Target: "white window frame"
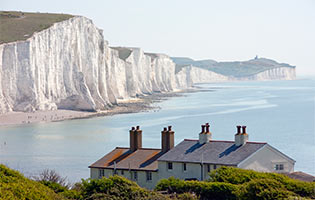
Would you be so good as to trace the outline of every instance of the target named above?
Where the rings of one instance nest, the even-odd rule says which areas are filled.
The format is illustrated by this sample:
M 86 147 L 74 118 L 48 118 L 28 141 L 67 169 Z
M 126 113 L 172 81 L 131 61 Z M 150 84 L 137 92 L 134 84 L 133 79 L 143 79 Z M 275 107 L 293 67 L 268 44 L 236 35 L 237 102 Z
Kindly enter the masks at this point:
M 283 171 L 284 169 L 284 164 L 282 163 L 276 163 L 274 166 L 274 170 L 277 171 Z

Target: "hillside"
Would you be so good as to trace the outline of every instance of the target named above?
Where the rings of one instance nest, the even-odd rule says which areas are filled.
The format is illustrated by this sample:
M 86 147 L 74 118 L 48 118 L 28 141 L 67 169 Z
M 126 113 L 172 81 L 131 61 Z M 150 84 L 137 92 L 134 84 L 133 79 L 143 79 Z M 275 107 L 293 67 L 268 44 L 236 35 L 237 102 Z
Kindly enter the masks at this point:
M 227 76 L 238 77 L 242 77 L 251 76 L 259 73 L 264 71 L 276 68 L 283 67 L 295 68 L 295 66 L 287 65 L 289 64 L 279 63 L 271 59 L 261 58 L 254 59 L 247 61 L 222 62 L 217 62 L 213 60 L 198 60 L 196 61 L 192 59 L 184 57 L 170 57 L 176 64 L 176 71 L 178 72 L 184 67 L 188 65 L 193 65 L 191 66 L 199 67 L 205 69 Z
M 0 200 L 17 199 L 45 199 L 49 200 L 49 199 L 53 200 L 64 199 L 63 197 L 58 195 L 54 191 L 38 182 L 31 180 L 26 178 L 18 172 L 15 171 L 8 168 L 3 165 L 0 164 Z
M 14 11 L 0 11 L 0 44 L 12 42 L 21 40 L 25 40 L 33 35 L 34 32 L 39 32 L 49 27 L 53 24 L 57 22 L 63 21 L 73 17 L 72 15 L 62 14 L 37 13 L 18 12 Z

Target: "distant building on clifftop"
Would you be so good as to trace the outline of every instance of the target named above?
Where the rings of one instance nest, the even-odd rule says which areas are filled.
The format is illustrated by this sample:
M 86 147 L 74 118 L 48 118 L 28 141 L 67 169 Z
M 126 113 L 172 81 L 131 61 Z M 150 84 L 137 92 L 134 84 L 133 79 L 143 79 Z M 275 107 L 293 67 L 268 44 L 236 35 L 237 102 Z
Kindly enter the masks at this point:
M 130 130 L 130 147 L 117 147 L 90 166 L 89 165 L 91 178 L 96 179 L 103 177 L 108 177 L 116 174 L 137 182 L 142 187 L 152 189 L 160 179 L 172 177 L 188 180 L 204 180 L 210 177 L 208 173 L 222 166 L 229 166 L 266 172 L 290 173 L 294 171 L 294 167 L 295 161 L 268 144 L 263 142 L 248 142 L 249 135 L 246 132 L 246 126 L 237 126 L 237 131 L 234 141 L 230 141 L 212 140 L 212 134 L 210 131 L 210 125 L 207 123 L 201 126 L 201 133 L 199 133 L 199 140 L 185 139 L 174 147 L 174 132 L 170 126 L 161 130 L 162 149 L 142 148 L 142 131 L 139 126 Z

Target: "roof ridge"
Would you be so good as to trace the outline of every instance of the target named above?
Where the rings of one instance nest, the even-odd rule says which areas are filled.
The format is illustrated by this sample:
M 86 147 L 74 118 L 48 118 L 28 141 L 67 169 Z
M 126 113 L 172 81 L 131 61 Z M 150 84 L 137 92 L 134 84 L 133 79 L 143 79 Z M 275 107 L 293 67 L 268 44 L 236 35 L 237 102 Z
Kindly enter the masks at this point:
M 163 149 L 157 148 L 140 148 L 137 150 L 161 150 Z M 128 147 L 117 147 L 114 149 L 131 149 Z
M 236 141 L 222 140 L 210 140 L 210 142 L 222 142 L 233 143 Z M 256 142 L 248 141 L 245 143 L 260 144 L 267 144 L 267 142 Z M 200 141 L 197 139 L 184 139 L 184 141 Z

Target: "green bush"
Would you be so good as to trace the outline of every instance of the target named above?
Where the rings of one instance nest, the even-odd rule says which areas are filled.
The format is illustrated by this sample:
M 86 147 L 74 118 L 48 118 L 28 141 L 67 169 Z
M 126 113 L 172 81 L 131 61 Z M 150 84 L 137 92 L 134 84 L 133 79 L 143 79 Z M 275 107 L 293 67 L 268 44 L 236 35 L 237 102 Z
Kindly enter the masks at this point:
M 162 195 L 155 192 L 150 191 L 140 187 L 134 182 L 122 177 L 118 176 L 113 176 L 108 178 L 103 177 L 102 179 L 92 179 L 82 180 L 82 185 L 81 183 L 80 190 L 82 195 L 84 199 L 112 199 L 128 199 L 132 200 L 141 199 L 156 199 L 154 200 L 166 199 L 166 197 Z
M 164 179 L 159 182 L 156 187 L 155 190 L 160 191 L 166 191 L 169 193 L 184 193 L 188 192 L 190 193 L 194 193 L 200 197 L 202 199 L 237 199 L 237 195 L 239 187 L 235 185 L 228 183 L 216 183 L 212 182 L 196 181 L 186 181 L 178 179 L 172 177 L 168 179 Z
M 315 182 L 305 182 L 292 179 L 289 179 L 289 178 L 283 182 L 283 184 L 287 189 L 287 190 L 291 191 L 300 196 L 305 197 L 309 197 L 313 199 L 315 199 Z
M 199 199 L 198 196 L 193 193 L 189 193 L 187 192 L 185 193 L 175 195 L 177 196 L 172 197 L 172 199 L 181 200 L 197 200 Z
M 258 172 L 251 170 L 246 170 L 237 168 L 227 167 L 222 167 L 210 173 L 210 177 L 209 182 L 221 182 L 235 184 L 244 184 L 249 182 L 253 180 L 261 180 L 266 179 L 270 180 L 271 179 L 276 181 L 279 183 L 278 187 L 283 187 L 287 190 L 293 192 L 299 196 L 306 197 L 315 198 L 315 182 L 305 182 L 293 179 L 281 174 L 275 173 L 270 173 Z
M 56 193 L 61 195 L 67 199 L 82 199 L 82 196 L 80 195 L 80 191 L 75 190 L 73 189 L 69 190 L 66 186 L 62 186 L 61 184 L 50 181 L 39 181 L 39 182 L 53 190 Z
M 254 179 L 244 184 L 240 196 L 241 199 L 247 199 L 249 200 L 254 199 L 258 200 L 275 199 L 287 199 L 290 195 L 292 196 L 293 194 L 287 190 L 285 188 L 282 184 L 275 180 L 271 179 Z
M 4 166 L 5 165 L 0 165 L 0 200 L 17 199 L 17 200 L 36 199 L 56 200 L 65 198 L 60 195 L 54 193 L 54 191 L 40 183 L 26 178 L 18 172 L 10 169 Z
M 274 173 L 269 173 L 257 172 L 252 170 L 248 170 L 231 167 L 222 167 L 218 169 L 211 172 L 209 181 L 214 182 L 223 182 L 235 184 L 242 184 L 250 181 L 254 179 L 261 179 L 268 178 L 276 180 L 280 182 L 283 182 L 283 180 L 289 178 L 285 176 L 280 174 Z

